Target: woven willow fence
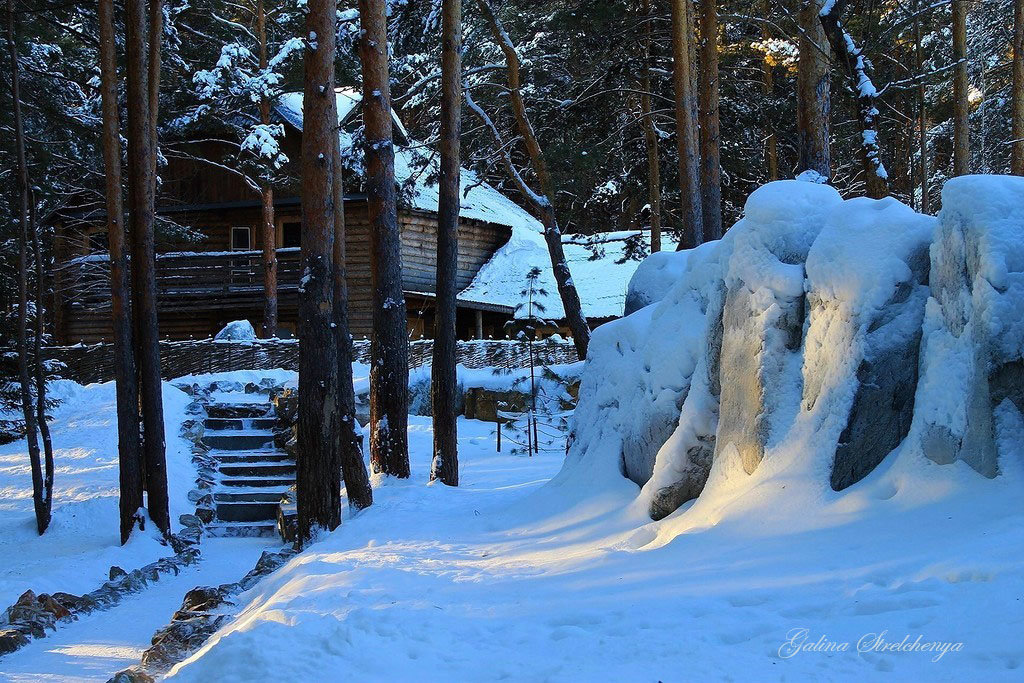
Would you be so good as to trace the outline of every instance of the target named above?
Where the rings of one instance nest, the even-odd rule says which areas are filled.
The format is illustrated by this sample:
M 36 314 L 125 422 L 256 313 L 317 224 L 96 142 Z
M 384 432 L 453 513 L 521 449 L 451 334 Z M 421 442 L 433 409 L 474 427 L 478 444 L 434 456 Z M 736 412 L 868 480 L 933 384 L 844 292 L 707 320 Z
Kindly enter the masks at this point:
M 161 368 L 163 379 L 172 379 L 187 375 L 240 370 L 266 370 L 278 368 L 295 371 L 298 367 L 298 340 L 261 340 L 246 342 L 203 339 L 197 340 L 161 342 Z M 532 343 L 502 340 L 458 341 L 456 362 L 468 368 L 488 368 L 513 369 L 529 367 L 531 347 L 536 365 L 557 365 L 575 362 L 579 359 L 572 343 L 544 341 Z M 49 359 L 61 363 L 60 376 L 83 384 L 113 380 L 113 356 L 111 343 L 99 344 L 49 347 L 44 350 Z M 431 364 L 432 340 L 409 341 L 409 366 L 413 368 Z M 366 340 L 354 341 L 356 362 L 368 364 L 370 359 L 370 342 Z

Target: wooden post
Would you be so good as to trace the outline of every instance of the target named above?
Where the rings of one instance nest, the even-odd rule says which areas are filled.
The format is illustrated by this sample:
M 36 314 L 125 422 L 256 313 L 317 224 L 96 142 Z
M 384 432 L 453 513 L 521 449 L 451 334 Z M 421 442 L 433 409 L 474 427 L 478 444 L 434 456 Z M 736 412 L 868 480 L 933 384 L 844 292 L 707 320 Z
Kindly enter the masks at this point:
M 475 338 L 481 340 L 484 338 L 483 325 L 483 315 L 481 310 L 477 310 L 474 312 L 475 322 Z

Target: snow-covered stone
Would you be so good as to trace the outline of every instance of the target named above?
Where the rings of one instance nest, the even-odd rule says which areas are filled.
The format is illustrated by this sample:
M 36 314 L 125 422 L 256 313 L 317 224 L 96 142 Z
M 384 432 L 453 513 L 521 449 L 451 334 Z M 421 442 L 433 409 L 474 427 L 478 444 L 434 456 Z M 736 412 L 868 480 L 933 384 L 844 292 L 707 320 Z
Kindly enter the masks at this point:
M 920 446 L 925 456 L 942 465 L 961 459 L 986 477 L 998 473 L 996 438 L 993 410 L 1007 398 L 1019 411 L 1024 403 L 1021 380 L 1024 375 L 1024 251 L 1024 178 L 1005 176 L 963 176 L 948 181 L 943 189 L 943 204 L 936 236 L 931 248 L 931 292 L 924 324 L 922 374 L 918 389 L 918 415 L 922 421 Z
M 788 371 L 798 359 L 805 312 L 803 261 L 831 211 L 842 202 L 838 193 L 830 186 L 794 181 L 783 181 L 762 186 L 748 197 L 743 218 L 729 231 L 734 237 L 734 246 L 727 270 L 720 371 L 721 391 L 718 430 L 716 436 L 715 457 L 734 452 L 747 474 L 753 472 L 763 457 L 766 446 L 778 433 L 779 397 L 788 392 L 793 373 Z
M 817 421 L 817 444 L 835 450 L 830 479 L 832 489 L 841 490 L 862 479 L 899 445 L 910 429 L 913 412 L 922 321 L 928 292 L 928 249 L 935 223 L 933 218 L 921 215 L 892 198 L 877 200 L 857 197 L 836 207 L 810 250 L 807 261 L 809 321 L 803 351 L 801 410 L 827 416 Z
M 215 340 L 246 341 L 255 341 L 257 337 L 254 327 L 248 320 L 237 320 L 229 323 L 215 335 Z

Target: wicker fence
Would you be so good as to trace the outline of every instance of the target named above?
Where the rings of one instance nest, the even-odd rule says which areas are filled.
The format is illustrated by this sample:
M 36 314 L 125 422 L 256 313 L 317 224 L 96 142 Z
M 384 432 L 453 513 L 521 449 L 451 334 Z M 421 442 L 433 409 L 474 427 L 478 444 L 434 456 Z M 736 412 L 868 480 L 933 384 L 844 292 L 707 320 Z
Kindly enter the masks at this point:
M 187 375 L 240 370 L 265 370 L 279 368 L 295 371 L 298 367 L 298 342 L 294 340 L 262 340 L 247 342 L 204 340 L 161 341 L 161 368 L 164 379 L 171 379 Z M 457 362 L 469 368 L 496 368 L 511 369 L 528 367 L 530 363 L 530 345 L 533 349 L 535 363 L 548 365 L 567 364 L 579 360 L 574 346 L 566 342 L 537 342 L 532 345 L 524 342 L 500 340 L 458 341 Z M 113 380 L 113 356 L 111 343 L 49 347 L 45 351 L 49 359 L 61 363 L 60 376 L 85 384 Z M 432 340 L 418 340 L 409 342 L 409 364 L 413 368 L 431 364 Z M 355 343 L 355 360 L 368 365 L 370 356 L 370 342 L 358 339 Z

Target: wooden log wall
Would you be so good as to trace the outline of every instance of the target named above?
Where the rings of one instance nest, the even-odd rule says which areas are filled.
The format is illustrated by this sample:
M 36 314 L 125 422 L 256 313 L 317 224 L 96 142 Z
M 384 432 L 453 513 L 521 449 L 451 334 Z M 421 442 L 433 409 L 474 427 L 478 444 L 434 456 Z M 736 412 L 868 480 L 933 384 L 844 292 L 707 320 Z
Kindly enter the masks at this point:
M 262 278 L 258 206 L 216 210 L 208 209 L 174 216 L 206 236 L 199 245 L 164 245 L 164 250 L 189 250 L 189 255 L 160 255 L 157 268 L 158 310 L 161 338 L 176 340 L 212 336 L 228 322 L 246 318 L 258 329 L 262 318 Z M 64 343 L 94 343 L 111 339 L 108 264 L 103 260 L 76 259 L 59 267 L 60 308 L 58 338 Z M 432 336 L 432 297 L 435 287 L 436 215 L 426 212 L 402 210 L 398 219 L 402 233 L 403 281 L 410 312 L 410 332 L 415 337 Z M 372 329 L 372 291 L 370 279 L 369 225 L 365 200 L 346 201 L 346 240 L 350 325 L 354 337 L 370 336 Z M 459 230 L 458 288 L 465 288 L 494 252 L 510 238 L 510 228 L 477 221 L 465 220 Z M 284 329 L 293 331 L 296 322 L 299 252 L 280 250 L 279 255 L 279 318 Z M 250 226 L 253 251 L 229 253 L 232 226 Z M 291 205 L 277 210 L 278 222 L 299 220 L 299 206 Z M 87 250 L 84 243 L 68 250 L 69 255 L 80 256 Z

